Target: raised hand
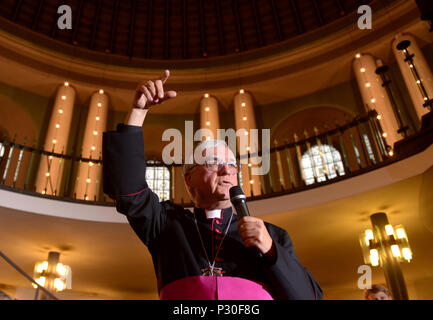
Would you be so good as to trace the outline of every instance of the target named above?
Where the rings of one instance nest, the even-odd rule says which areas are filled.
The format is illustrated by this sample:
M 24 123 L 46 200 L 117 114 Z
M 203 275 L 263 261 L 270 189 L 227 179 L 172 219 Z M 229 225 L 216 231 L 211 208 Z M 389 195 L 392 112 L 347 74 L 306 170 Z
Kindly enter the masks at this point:
M 141 82 L 137 87 L 135 97 L 134 96 L 133 108 L 142 109 L 149 109 L 153 105 L 158 104 L 168 99 L 176 97 L 177 95 L 176 91 L 170 91 L 164 92 L 164 85 L 170 75 L 170 70 L 165 70 L 164 74 L 156 80 L 149 80 Z
M 159 78 L 155 80 L 150 80 L 141 82 L 137 87 L 136 92 L 134 98 L 133 105 L 128 114 L 124 123 L 128 125 L 138 126 L 142 126 L 147 113 L 149 109 L 152 105 L 159 104 L 168 99 L 176 97 L 177 95 L 176 91 L 170 91 L 164 92 L 164 85 L 170 75 L 169 70 L 165 70 L 164 74 Z

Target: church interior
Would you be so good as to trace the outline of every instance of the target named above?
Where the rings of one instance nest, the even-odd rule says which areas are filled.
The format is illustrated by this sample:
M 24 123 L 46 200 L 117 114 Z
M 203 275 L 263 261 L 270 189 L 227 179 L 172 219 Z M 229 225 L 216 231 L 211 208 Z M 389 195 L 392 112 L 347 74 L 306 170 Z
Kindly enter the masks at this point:
M 0 2 L 0 288 L 1 299 L 134 300 L 155 300 L 159 299 L 152 257 L 102 187 L 102 132 L 112 130 L 126 119 L 139 82 L 158 78 L 166 69 L 171 71 L 164 88 L 177 91 L 177 97 L 151 108 L 142 127 L 147 162 L 146 181 L 162 202 L 167 199 L 186 208 L 194 207 L 184 184 L 182 165 L 165 161 L 162 153 L 170 142 L 166 132 L 181 132 L 181 153 L 195 141 L 218 135 L 219 130 L 234 131 L 247 145 L 238 144 L 234 153 L 246 156 L 236 179 L 246 195 L 250 214 L 285 229 L 291 237 L 298 258 L 320 284 L 326 300 L 363 300 L 365 286 L 372 283 L 387 286 L 396 300 L 433 300 L 433 209 L 431 191 L 433 180 L 433 9 L 430 1 L 400 0 L 103 0 L 96 1 L 72 0 L 4 0 Z M 269 165 L 264 174 L 254 174 L 265 162 Z

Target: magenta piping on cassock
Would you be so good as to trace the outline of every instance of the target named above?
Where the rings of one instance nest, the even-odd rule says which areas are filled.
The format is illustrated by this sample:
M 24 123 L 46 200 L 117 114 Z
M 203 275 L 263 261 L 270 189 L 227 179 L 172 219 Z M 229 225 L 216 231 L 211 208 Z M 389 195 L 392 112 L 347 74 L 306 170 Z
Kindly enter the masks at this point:
M 273 300 L 271 295 L 262 284 L 249 280 L 236 277 L 224 276 L 193 276 L 174 281 L 164 286 L 160 292 L 160 299 L 163 300 Z

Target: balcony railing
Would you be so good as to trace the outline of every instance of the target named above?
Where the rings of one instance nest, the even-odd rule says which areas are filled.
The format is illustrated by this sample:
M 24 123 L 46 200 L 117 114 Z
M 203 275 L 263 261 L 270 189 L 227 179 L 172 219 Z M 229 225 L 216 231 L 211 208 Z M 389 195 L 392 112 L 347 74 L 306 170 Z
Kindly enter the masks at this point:
M 325 125 L 320 129 L 316 127 L 304 131 L 302 137 L 295 134 L 271 141 L 272 145 L 270 152 L 270 169 L 267 175 L 253 176 L 259 188 L 248 185 L 250 181 L 238 173 L 238 182 L 242 185 L 247 196 L 251 199 L 266 198 L 305 190 L 358 175 L 378 168 L 401 159 L 401 155 L 393 154 L 390 146 L 386 145 L 376 111 L 370 111 L 369 113 L 357 116 L 352 120 L 348 120 L 342 124 L 335 122 L 332 129 Z M 102 159 L 91 159 L 50 152 L 26 145 L 0 138 L 0 187 L 43 197 L 111 206 L 113 201 L 103 194 L 101 181 L 102 173 Z M 147 163 L 148 167 L 162 167 L 167 169 L 157 184 L 167 189 L 160 191 L 160 199 L 168 199 L 185 206 L 190 206 L 191 202 L 184 185 L 181 165 L 168 165 L 151 158 Z M 37 193 L 35 184 L 39 163 L 43 157 L 58 159 L 61 163 L 58 174 L 60 178 L 55 181 L 52 194 Z M 77 199 L 76 192 L 79 164 L 92 162 L 99 170 L 96 195 L 91 199 Z M 155 178 L 162 173 L 154 171 Z M 264 155 L 259 151 L 258 156 Z

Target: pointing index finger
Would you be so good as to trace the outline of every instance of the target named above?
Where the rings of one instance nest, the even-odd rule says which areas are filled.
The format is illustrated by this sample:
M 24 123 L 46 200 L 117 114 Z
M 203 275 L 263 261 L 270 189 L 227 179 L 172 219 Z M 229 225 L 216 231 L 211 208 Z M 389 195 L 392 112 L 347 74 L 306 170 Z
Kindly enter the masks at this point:
M 160 78 L 160 79 L 162 82 L 164 84 L 170 75 L 170 71 L 169 70 L 165 70 L 163 75 Z

